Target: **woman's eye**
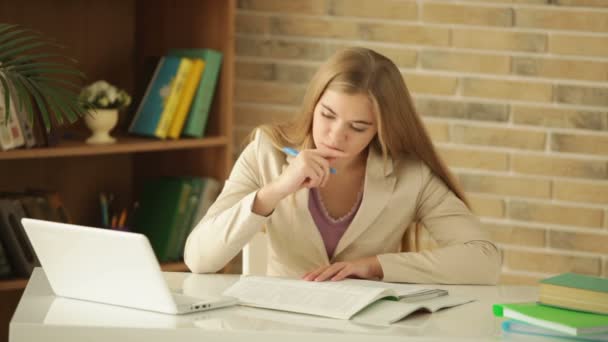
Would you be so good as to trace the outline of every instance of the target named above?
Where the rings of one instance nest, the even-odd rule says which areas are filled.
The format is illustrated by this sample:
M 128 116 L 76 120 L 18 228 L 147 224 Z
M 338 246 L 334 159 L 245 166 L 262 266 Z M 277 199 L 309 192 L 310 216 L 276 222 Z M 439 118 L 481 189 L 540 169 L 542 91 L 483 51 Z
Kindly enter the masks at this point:
M 357 132 L 364 132 L 365 130 L 365 128 L 358 127 L 352 126 L 351 127 L 352 129 Z
M 326 118 L 331 119 L 335 118 L 334 117 L 333 115 L 326 113 L 322 112 L 321 115 Z

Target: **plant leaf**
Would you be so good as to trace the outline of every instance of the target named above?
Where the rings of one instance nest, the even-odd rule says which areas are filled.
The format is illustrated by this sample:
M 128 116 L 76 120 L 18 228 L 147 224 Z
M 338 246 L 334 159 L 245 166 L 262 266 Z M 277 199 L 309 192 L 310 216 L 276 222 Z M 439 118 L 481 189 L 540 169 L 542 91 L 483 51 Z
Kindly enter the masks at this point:
M 26 112 L 28 115 L 27 119 L 30 124 L 33 125 L 33 121 L 34 114 L 32 104 L 30 100 L 30 96 L 27 91 L 22 84 L 17 78 L 9 79 L 15 87 L 17 94 L 17 98 L 20 103 L 20 112 L 25 105 L 26 109 Z
M 35 31 L 24 29 L 17 29 L 15 30 L 9 31 L 5 33 L 0 35 L 0 43 L 3 43 L 13 37 L 18 36 L 24 34 L 28 34 L 24 37 L 34 37 L 36 38 L 40 36 L 34 32 Z
M 19 26 L 14 24 L 0 23 L 0 34 L 4 34 L 4 32 L 10 31 L 10 30 L 18 28 Z
M 41 115 L 45 128 L 46 132 L 50 132 L 51 125 L 48 111 L 42 97 L 38 94 L 36 89 L 31 85 L 29 84 L 29 80 L 22 76 L 17 73 L 17 77 L 23 82 L 23 84 L 30 94 L 34 99 L 40 111 Z
M 52 98 L 58 102 L 60 110 L 66 117 L 70 123 L 74 122 L 81 116 L 86 113 L 86 109 L 78 103 L 76 95 L 64 89 L 50 87 L 42 82 L 40 86 L 45 92 L 54 96 L 49 97 Z
M 19 54 L 32 49 L 35 48 L 47 46 L 52 46 L 54 45 L 46 42 L 39 42 L 41 41 L 17 47 L 12 50 L 6 50 L 2 53 L 0 55 L 0 61 L 6 61 L 4 60 L 10 59 Z M 4 50 L 4 46 L 0 45 L 0 51 Z M 54 46 L 58 46 L 60 45 L 56 45 Z
M 24 106 L 27 114 L 28 113 L 27 119 L 30 124 L 33 124 L 34 114 L 32 110 L 32 104 L 30 100 L 30 96 L 24 88 L 22 84 L 18 82 L 12 82 L 14 87 L 17 94 L 17 100 L 19 103 L 19 111 L 22 111 Z
M 65 120 L 73 122 L 86 112 L 86 107 L 78 97 L 78 91 L 81 87 L 73 77 L 84 78 L 84 74 L 73 66 L 78 61 L 53 51 L 47 51 L 37 52 L 36 50 L 46 48 L 65 48 L 51 40 L 43 38 L 40 32 L 28 29 L 23 29 L 16 25 L 0 23 L 0 82 L 5 90 L 5 103 L 10 103 L 11 91 L 16 93 L 11 99 L 19 104 L 20 112 L 24 106 L 28 112 L 30 122 L 34 122 L 34 116 L 37 109 L 40 113 L 40 117 L 47 133 L 51 129 L 53 122 L 50 115 L 54 116 L 58 124 L 63 124 Z M 65 59 L 67 63 L 63 63 L 59 58 Z
M 3 74 L 0 74 L 0 84 L 2 85 L 4 97 L 4 101 L 5 107 L 4 105 L 5 111 L 5 115 L 4 119 L 5 125 L 8 125 L 8 121 L 10 112 L 10 95 L 8 83 Z
M 31 36 L 27 35 L 29 36 L 24 36 L 13 39 L 6 42 L 0 42 L 0 47 L 4 50 L 6 50 L 10 48 L 22 46 L 23 44 L 24 43 L 32 41 L 39 41 L 39 37 L 33 36 Z

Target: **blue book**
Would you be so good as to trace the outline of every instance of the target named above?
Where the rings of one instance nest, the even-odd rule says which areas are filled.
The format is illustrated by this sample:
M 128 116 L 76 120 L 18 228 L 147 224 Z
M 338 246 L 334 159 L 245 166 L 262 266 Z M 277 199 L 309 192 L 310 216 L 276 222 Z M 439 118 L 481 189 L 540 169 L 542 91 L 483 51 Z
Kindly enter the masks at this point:
M 166 56 L 161 58 L 148 85 L 147 89 L 139 106 L 135 116 L 129 128 L 129 132 L 133 134 L 156 137 L 156 131 L 160 121 L 166 103 L 166 99 L 169 95 L 172 81 L 176 75 L 181 61 L 180 57 L 170 56 Z
M 506 333 L 526 334 L 531 335 L 543 336 L 560 338 L 564 340 L 579 341 L 608 341 L 608 334 L 604 333 L 593 335 L 588 335 L 574 336 L 553 330 L 514 320 L 506 320 L 501 323 L 502 330 Z

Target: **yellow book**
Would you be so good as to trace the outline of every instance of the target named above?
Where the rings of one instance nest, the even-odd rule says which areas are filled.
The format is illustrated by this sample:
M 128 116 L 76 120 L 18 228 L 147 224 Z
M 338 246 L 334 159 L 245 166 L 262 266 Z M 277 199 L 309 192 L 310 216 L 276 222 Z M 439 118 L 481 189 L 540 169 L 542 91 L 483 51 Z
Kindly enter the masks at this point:
M 179 103 L 184 86 L 186 80 L 193 62 L 186 58 L 182 58 L 176 74 L 164 108 L 158 125 L 155 132 L 155 136 L 164 139 L 166 138 L 174 115 Z
M 192 102 L 203 72 L 204 72 L 205 64 L 204 60 L 200 59 L 193 59 L 190 71 L 184 85 L 182 95 L 172 120 L 167 137 L 174 139 L 178 139 L 181 134 L 184 125 Z

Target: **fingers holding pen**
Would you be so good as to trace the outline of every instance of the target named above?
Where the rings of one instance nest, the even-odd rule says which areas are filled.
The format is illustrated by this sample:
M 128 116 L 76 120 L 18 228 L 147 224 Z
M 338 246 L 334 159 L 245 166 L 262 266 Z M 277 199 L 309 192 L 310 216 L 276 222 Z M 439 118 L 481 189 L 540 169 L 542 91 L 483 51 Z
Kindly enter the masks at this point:
M 287 168 L 274 183 L 274 189 L 281 193 L 283 197 L 302 188 L 324 187 L 328 182 L 331 174 L 336 172 L 330 165 L 335 159 L 345 157 L 347 154 L 341 151 L 324 148 L 316 149 L 306 149 L 299 152 L 292 148 L 283 148 L 283 152 L 295 158 L 289 158 L 289 164 Z

